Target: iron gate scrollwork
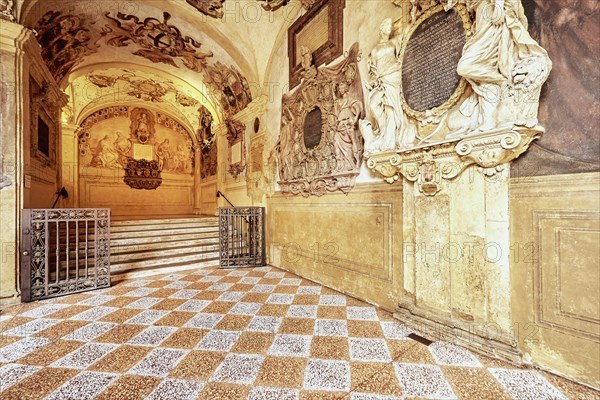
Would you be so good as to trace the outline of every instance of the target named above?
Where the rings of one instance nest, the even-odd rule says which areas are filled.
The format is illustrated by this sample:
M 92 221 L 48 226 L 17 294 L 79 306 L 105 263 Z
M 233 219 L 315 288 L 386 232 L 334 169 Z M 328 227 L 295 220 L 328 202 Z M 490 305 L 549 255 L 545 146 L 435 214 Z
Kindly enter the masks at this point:
M 110 286 L 110 209 L 24 209 L 22 216 L 22 236 L 21 279 L 22 301 L 26 302 L 65 295 L 72 293 L 86 291 Z
M 265 232 L 265 207 L 219 207 L 220 268 L 247 267 L 258 267 L 266 265 Z

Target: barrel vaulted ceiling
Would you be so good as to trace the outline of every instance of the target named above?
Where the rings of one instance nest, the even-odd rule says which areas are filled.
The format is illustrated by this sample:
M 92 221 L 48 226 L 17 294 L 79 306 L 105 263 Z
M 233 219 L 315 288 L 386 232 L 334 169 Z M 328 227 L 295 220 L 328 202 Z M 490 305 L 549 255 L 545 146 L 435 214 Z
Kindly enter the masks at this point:
M 289 26 L 312 0 L 274 0 L 50 0 L 17 0 L 16 5 L 19 21 L 34 31 L 42 49 L 42 55 L 55 79 L 71 98 L 67 116 L 77 122 L 87 114 L 105 106 L 118 103 L 145 103 L 168 110 L 190 128 L 197 127 L 197 110 L 200 105 L 206 106 L 218 121 L 236 113 L 261 91 L 271 57 Z

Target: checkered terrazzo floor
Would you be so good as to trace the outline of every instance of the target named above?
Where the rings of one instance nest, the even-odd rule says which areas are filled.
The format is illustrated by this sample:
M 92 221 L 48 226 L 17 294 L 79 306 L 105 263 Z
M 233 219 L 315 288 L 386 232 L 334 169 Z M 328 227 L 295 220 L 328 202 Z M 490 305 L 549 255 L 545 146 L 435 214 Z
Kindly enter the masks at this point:
M 411 331 L 387 312 L 292 274 L 268 267 L 254 269 L 224 270 L 213 268 L 122 282 L 108 289 L 11 307 L 0 314 L 0 399 L 199 399 L 306 400 L 335 399 L 360 400 L 435 399 L 598 399 L 599 393 L 544 372 L 518 368 L 447 343 L 435 342 L 428 346 L 406 338 Z

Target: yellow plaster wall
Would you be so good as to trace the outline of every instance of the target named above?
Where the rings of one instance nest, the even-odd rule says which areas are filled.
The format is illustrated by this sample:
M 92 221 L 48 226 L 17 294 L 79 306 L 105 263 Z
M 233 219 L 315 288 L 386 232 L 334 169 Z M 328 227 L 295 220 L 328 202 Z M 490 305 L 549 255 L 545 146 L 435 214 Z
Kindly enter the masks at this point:
M 584 173 L 578 174 L 512 179 L 510 189 L 512 255 L 511 255 L 512 309 L 517 339 L 527 358 L 535 364 L 596 387 L 600 386 L 600 173 Z
M 391 311 L 396 308 L 400 294 L 402 278 L 402 194 L 400 185 L 392 186 L 381 184 L 361 184 L 348 195 L 339 193 L 318 197 L 284 196 L 279 193 L 267 201 L 267 240 L 270 263 L 279 267 L 380 306 Z

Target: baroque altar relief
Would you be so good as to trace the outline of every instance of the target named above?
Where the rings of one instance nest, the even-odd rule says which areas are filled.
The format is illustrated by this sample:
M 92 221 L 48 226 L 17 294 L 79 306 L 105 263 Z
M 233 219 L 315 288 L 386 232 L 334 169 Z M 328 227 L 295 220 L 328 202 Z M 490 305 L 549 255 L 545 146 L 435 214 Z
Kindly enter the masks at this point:
M 359 46 L 355 43 L 344 60 L 333 66 L 315 68 L 310 59 L 306 59 L 302 83 L 290 94 L 283 97 L 280 137 L 275 149 L 278 161 L 279 183 L 282 193 L 307 196 L 314 195 L 320 196 L 327 192 L 341 191 L 347 193 L 353 188 L 363 160 L 363 140 L 358 129 L 359 120 L 364 114 L 363 97 L 360 85 L 361 81 L 357 65 L 360 60 Z
M 235 180 L 246 170 L 246 154 L 245 135 L 246 125 L 239 121 L 232 119 L 226 119 L 225 124 L 227 129 L 226 136 L 228 144 L 228 167 L 227 171 Z
M 407 18 L 387 19 L 380 24 L 380 41 L 372 50 L 367 61 L 368 118 L 360 121 L 360 129 L 365 141 L 365 155 L 369 168 L 380 172 L 390 184 L 402 177 L 417 184 L 420 191 L 427 195 L 434 195 L 441 190 L 441 181 L 454 179 L 470 165 L 477 165 L 487 177 L 502 170 L 504 165 L 521 155 L 545 130 L 538 123 L 539 100 L 542 87 L 549 75 L 552 64 L 547 53 L 527 32 L 527 20 L 520 0 L 442 0 L 401 2 L 397 0 L 393 4 L 410 7 Z

